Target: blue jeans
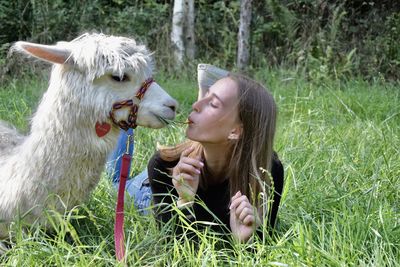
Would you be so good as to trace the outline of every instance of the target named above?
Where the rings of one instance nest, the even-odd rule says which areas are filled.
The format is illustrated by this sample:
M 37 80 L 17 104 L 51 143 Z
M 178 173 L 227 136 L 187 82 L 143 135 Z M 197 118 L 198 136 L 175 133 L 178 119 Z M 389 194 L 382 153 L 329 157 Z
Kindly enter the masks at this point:
M 142 214 L 149 214 L 150 210 L 149 208 L 151 203 L 152 194 L 147 172 L 147 168 L 141 172 L 141 173 L 134 177 L 130 177 L 127 181 L 125 189 L 134 201 L 134 205 L 138 210 Z M 109 156 L 106 165 L 106 172 L 109 178 L 110 177 L 114 187 L 118 188 L 119 184 L 120 174 L 121 160 L 123 155 L 126 151 L 126 142 L 129 134 L 133 136 L 134 130 L 130 129 L 126 132 L 121 129 L 118 141 L 116 147 L 113 152 Z M 129 148 L 129 152 L 134 160 L 133 151 L 134 153 L 134 143 L 130 142 Z

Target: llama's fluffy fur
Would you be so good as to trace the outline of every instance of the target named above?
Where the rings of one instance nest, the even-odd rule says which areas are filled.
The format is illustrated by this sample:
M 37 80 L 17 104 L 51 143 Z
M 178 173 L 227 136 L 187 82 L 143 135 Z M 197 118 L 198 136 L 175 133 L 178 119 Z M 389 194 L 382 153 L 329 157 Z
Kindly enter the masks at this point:
M 65 64 L 54 64 L 49 85 L 31 122 L 31 130 L 28 136 L 22 136 L 4 123 L 0 123 L 0 238 L 7 236 L 9 223 L 24 214 L 24 221 L 31 223 L 43 220 L 42 212 L 43 208 L 50 208 L 62 212 L 66 209 L 83 202 L 97 184 L 107 156 L 113 148 L 117 141 L 119 130 L 110 120 L 108 116 L 113 103 L 120 100 L 133 98 L 140 85 L 152 72 L 151 56 L 144 46 L 138 45 L 134 40 L 122 37 L 107 36 L 102 34 L 85 34 L 70 42 L 60 42 L 54 47 L 57 51 L 49 51 L 54 54 L 61 53 L 65 60 Z M 153 83 L 140 104 L 138 123 L 147 127 L 158 128 L 163 126 L 158 117 L 173 118 L 176 102 L 157 85 Z M 95 122 L 109 122 L 112 126 L 110 132 L 100 139 L 95 132 Z M 131 78 L 129 82 L 117 83 L 111 79 L 111 75 L 127 75 Z M 27 54 L 26 43 L 17 43 L 13 49 Z M 53 61 L 47 57 L 41 59 Z

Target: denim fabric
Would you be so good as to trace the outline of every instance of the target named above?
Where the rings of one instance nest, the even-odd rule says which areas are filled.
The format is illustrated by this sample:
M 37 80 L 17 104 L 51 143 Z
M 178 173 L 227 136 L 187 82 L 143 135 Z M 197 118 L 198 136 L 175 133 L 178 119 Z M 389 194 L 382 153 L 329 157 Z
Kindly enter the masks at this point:
M 126 151 L 126 142 L 128 138 L 128 135 L 134 135 L 134 130 L 132 129 L 128 129 L 128 131 L 120 130 L 120 133 L 116 147 L 110 154 L 107 161 L 106 166 L 106 172 L 109 177 L 111 177 L 111 181 L 114 183 L 119 183 L 121 164 L 122 160 L 121 160 L 123 155 Z M 129 146 L 129 154 L 133 156 L 134 148 L 134 142 L 131 142 Z M 128 173 L 130 173 L 130 167 L 129 165 L 129 169 Z
M 130 177 L 127 181 L 125 189 L 134 201 L 134 204 L 140 213 L 145 214 L 149 214 L 152 194 L 151 189 L 148 178 L 147 168 L 138 175 L 134 177 Z M 108 160 L 106 164 L 106 173 L 110 178 L 112 182 L 114 187 L 117 189 L 119 185 L 120 173 L 121 162 L 122 156 L 126 151 L 126 142 L 129 134 L 134 134 L 133 129 L 129 129 L 128 132 L 121 130 L 117 145 L 113 152 L 109 155 Z M 134 146 L 133 141 L 129 147 L 129 152 L 134 160 Z
M 135 207 L 137 208 L 140 213 L 145 214 L 149 214 L 150 210 L 149 208 L 151 204 L 152 193 L 148 177 L 147 168 L 141 172 L 141 173 L 134 177 L 128 180 L 126 186 L 126 190 L 133 199 Z

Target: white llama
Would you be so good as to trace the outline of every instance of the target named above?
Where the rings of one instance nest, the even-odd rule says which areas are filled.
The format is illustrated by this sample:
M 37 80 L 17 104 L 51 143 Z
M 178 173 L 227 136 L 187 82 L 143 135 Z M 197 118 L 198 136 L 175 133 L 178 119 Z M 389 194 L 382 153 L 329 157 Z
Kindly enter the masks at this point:
M 70 42 L 60 42 L 53 46 L 35 44 L 26 42 L 18 42 L 13 46 L 14 50 L 54 64 L 52 70 L 48 89 L 44 95 L 32 120 L 30 133 L 26 138 L 4 124 L 0 122 L 0 239 L 6 237 L 10 223 L 18 217 L 24 216 L 23 221 L 29 223 L 42 222 L 42 208 L 50 208 L 63 212 L 67 209 L 85 201 L 98 182 L 107 156 L 116 144 L 120 128 L 116 125 L 125 126 L 128 116 L 136 118 L 133 107 L 138 107 L 136 125 L 154 128 L 161 128 L 170 120 L 174 119 L 177 102 L 172 98 L 156 83 L 150 80 L 152 73 L 152 62 L 151 55 L 145 47 L 128 38 L 95 34 L 85 34 Z M 114 110 L 115 104 L 130 99 L 134 105 Z M 135 97 L 139 89 L 149 86 L 141 101 Z

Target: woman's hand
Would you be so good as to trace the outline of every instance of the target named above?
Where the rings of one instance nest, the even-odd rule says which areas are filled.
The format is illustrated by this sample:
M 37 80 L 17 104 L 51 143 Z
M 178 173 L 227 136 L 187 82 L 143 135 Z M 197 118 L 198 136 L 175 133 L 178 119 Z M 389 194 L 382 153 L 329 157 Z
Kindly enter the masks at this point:
M 239 190 L 231 199 L 230 212 L 230 225 L 233 236 L 237 239 L 242 242 L 247 242 L 250 238 L 257 227 L 261 225 L 261 221 L 257 212 L 257 209 L 251 205 L 246 195 L 242 195 Z
M 202 167 L 204 166 L 203 162 L 198 159 L 189 158 L 188 156 L 194 149 L 193 147 L 189 147 L 182 152 L 180 159 L 177 165 L 173 169 L 172 174 L 173 178 L 172 182 L 179 196 L 178 207 L 186 203 L 194 200 L 198 187 L 199 183 L 199 179 Z

